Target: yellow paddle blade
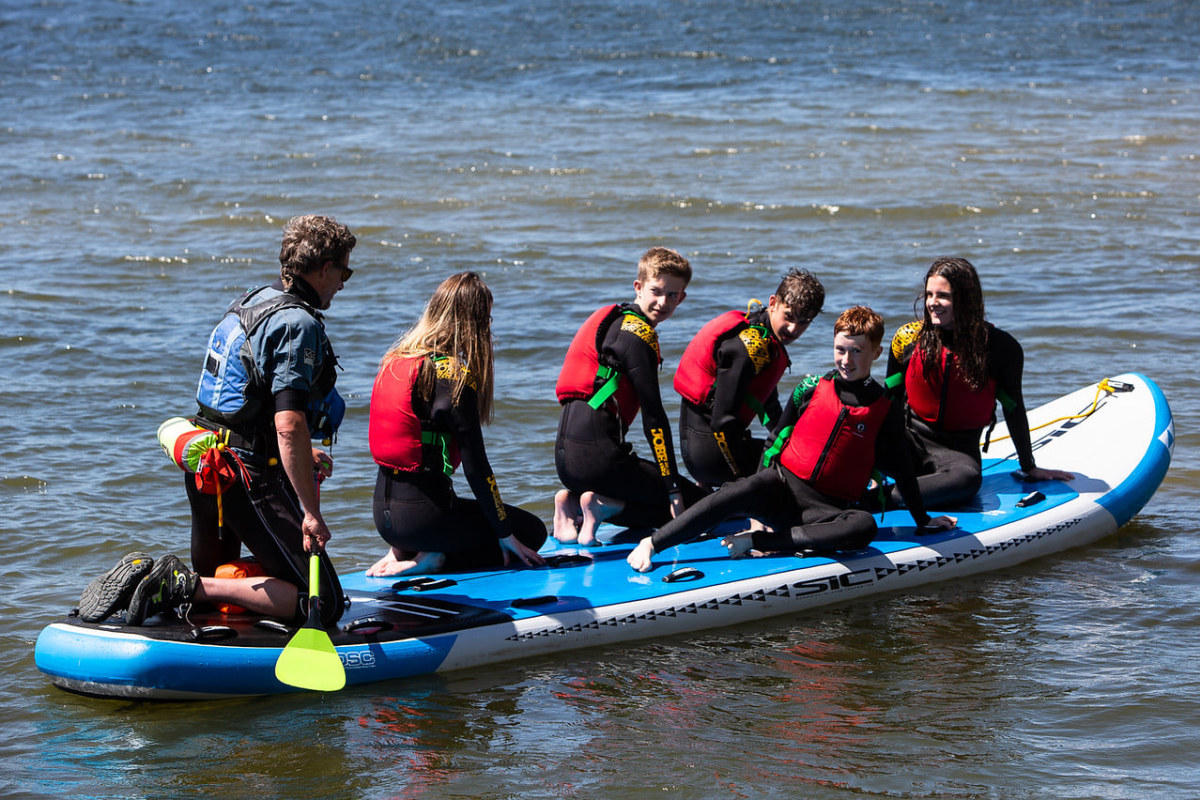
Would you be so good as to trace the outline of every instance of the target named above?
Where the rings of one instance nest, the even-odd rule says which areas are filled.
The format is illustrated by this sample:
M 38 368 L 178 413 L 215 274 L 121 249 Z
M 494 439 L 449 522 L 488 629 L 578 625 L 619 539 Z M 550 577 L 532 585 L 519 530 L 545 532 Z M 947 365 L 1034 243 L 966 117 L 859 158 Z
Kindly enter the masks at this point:
M 305 627 L 298 630 L 282 652 L 275 666 L 275 676 L 281 682 L 295 687 L 316 691 L 338 691 L 346 685 L 345 670 L 327 633 L 323 630 Z

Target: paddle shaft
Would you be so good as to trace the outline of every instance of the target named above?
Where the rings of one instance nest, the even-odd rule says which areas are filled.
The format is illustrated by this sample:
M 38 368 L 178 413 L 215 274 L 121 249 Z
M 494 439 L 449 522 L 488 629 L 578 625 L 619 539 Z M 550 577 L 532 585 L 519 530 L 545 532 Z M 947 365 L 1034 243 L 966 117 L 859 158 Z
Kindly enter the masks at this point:
M 320 574 L 320 549 L 314 548 L 311 554 L 309 564 L 309 594 L 307 627 L 323 628 L 320 618 L 319 580 Z

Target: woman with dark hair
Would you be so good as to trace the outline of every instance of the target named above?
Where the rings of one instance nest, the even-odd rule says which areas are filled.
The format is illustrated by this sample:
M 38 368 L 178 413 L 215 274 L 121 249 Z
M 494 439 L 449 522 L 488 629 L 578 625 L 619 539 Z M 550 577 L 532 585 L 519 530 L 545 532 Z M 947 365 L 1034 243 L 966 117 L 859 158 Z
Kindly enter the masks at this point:
M 484 569 L 507 565 L 514 557 L 528 566 L 545 563 L 536 552 L 548 537 L 545 524 L 531 513 L 503 503 L 485 451 L 481 427 L 492 418 L 494 369 L 491 330 L 492 293 L 477 274 L 463 271 L 446 279 L 435 291 L 417 324 L 397 341 L 384 356 L 372 392 L 369 422 L 369 447 L 380 468 L 374 498 L 374 518 L 377 529 L 391 548 L 366 574 L 376 576 L 437 572 L 446 569 Z M 476 499 L 457 498 L 450 477 L 460 464 Z
M 995 422 L 995 405 L 999 401 L 1022 468 L 1028 480 L 1072 480 L 1072 473 L 1035 466 L 1027 415 L 1022 396 L 1023 350 L 1015 338 L 985 320 L 983 294 L 976 270 L 967 259 L 944 257 L 933 262 L 925 276 L 923 295 L 916 301 L 923 309 L 922 318 L 898 329 L 891 343 L 886 385 L 906 398 L 908 425 L 916 446 L 918 481 L 925 504 L 930 507 L 951 507 L 969 503 L 982 484 L 980 440 Z

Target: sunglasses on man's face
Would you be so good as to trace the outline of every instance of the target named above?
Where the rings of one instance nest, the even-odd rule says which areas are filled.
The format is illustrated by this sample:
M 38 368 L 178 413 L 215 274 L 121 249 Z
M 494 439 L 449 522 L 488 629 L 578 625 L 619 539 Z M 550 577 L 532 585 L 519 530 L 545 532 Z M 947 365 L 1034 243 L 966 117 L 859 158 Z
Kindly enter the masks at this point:
M 352 277 L 354 270 L 347 266 L 343 267 L 340 267 L 341 271 L 341 282 L 344 283 L 348 281 Z M 332 268 L 337 268 L 332 261 L 327 261 L 326 264 Z

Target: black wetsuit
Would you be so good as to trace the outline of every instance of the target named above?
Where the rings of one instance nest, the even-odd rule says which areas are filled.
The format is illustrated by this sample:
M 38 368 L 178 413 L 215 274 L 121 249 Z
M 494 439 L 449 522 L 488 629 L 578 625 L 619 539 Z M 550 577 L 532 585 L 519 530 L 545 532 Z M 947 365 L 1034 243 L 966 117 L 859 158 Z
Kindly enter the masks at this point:
M 823 493 L 775 462 L 750 477 L 731 482 L 702 500 L 653 534 L 652 541 L 656 551 L 688 542 L 730 517 L 748 516 L 763 522 L 773 530 L 755 532 L 752 537 L 754 548 L 760 550 L 810 550 L 821 552 L 858 549 L 867 546 L 876 535 L 877 525 L 872 515 L 844 500 Z M 848 406 L 869 406 L 883 394 L 883 386 L 871 379 L 849 383 L 835 377 L 834 386 L 840 400 Z M 908 446 L 902 411 L 894 402 L 875 442 L 876 453 Z M 780 431 L 801 423 L 812 392 L 798 389 L 782 413 L 779 424 Z M 918 525 L 928 525 L 929 517 L 923 512 L 913 473 L 896 476 Z
M 607 521 L 615 525 L 629 527 L 656 527 L 671 518 L 669 492 L 678 488 L 688 506 L 703 495 L 703 491 L 678 473 L 670 424 L 663 406 L 658 379 L 659 360 L 657 350 L 634 333 L 623 329 L 620 318 L 607 329 L 600 349 L 602 363 L 616 368 L 632 385 L 638 397 L 644 432 L 653 450 L 657 441 L 663 452 L 658 462 L 639 458 L 625 439 L 627 431 L 609 404 L 593 410 L 586 400 L 572 399 L 563 403 L 555 450 L 556 471 L 564 487 L 577 495 L 589 491 L 626 503 L 623 510 Z
M 484 445 L 475 390 L 465 386 L 457 406 L 452 402 L 453 380 L 437 379 L 431 404 L 414 395 L 413 408 L 419 420 L 430 421 L 437 432 L 452 436 L 457 443 L 462 469 L 476 499 L 459 498 L 455 493 L 451 476 L 444 473 L 440 449 L 423 447 L 430 454 L 425 465 L 411 473 L 380 465 L 373 501 L 374 520 L 379 534 L 391 545 L 408 553 L 439 552 L 446 554 L 445 570 L 487 569 L 504 565 L 504 555 L 497 540 L 513 535 L 532 550 L 538 550 L 547 538 L 547 527 L 537 516 L 520 508 L 502 503 Z
M 718 344 L 715 354 L 717 372 L 709 408 L 698 406 L 685 399 L 681 401 L 680 426 L 681 450 L 684 463 L 693 479 L 706 486 L 717 487 L 729 481 L 755 474 L 765 446 L 765 440 L 754 437 L 738 415 L 748 393 L 748 388 L 757 373 L 756 366 L 743 341 L 736 335 L 727 335 Z M 771 426 L 768 432 L 773 433 L 782 410 L 777 391 L 773 389 L 763 405 Z M 769 328 L 768 311 L 762 309 L 747 316 L 748 323 Z
M 972 503 L 982 484 L 982 469 L 980 443 L 985 428 L 954 431 L 946 431 L 917 417 L 910 409 L 907 415 L 908 426 L 915 445 L 915 467 L 922 497 L 927 508 L 951 509 Z M 996 382 L 997 396 L 1003 398 L 1004 417 L 1022 469 L 1028 472 L 1034 465 L 1028 419 L 1022 392 L 1023 350 L 1015 338 L 999 328 L 991 327 L 987 345 L 988 376 Z M 915 352 L 915 342 L 901 348 L 894 345 L 889 349 L 888 376 L 904 375 Z M 902 381 L 892 390 L 900 400 L 905 398 L 904 385 Z M 952 350 L 953 332 L 944 332 L 944 343 Z M 901 503 L 901 498 L 893 490 L 888 503 Z M 896 466 L 888 463 L 889 474 Z
M 219 497 L 197 491 L 194 474 L 184 474 L 185 487 L 191 508 L 191 558 L 194 570 L 202 576 L 213 576 L 218 566 L 240 559 L 243 542 L 268 574 L 297 586 L 301 600 L 294 618 L 305 619 L 310 556 L 303 546 L 304 511 L 280 462 L 274 414 L 279 411 L 306 411 L 322 365 L 300 357 L 301 351 L 326 352 L 323 347 L 313 349 L 312 342 L 325 340 L 319 320 L 297 309 L 275 312 L 250 340 L 257 365 L 274 392 L 269 403 L 252 422 L 231 433 L 230 444 L 240 460 L 240 466 L 227 454 L 223 459 L 240 478 Z M 319 573 L 322 621 L 334 624 L 345 610 L 344 595 L 336 572 L 327 554 L 321 552 Z M 295 280 L 290 292 L 316 308 L 321 300 L 305 280 Z M 197 425 L 223 431 L 221 424 L 197 417 Z M 283 291 L 278 281 L 273 288 Z

